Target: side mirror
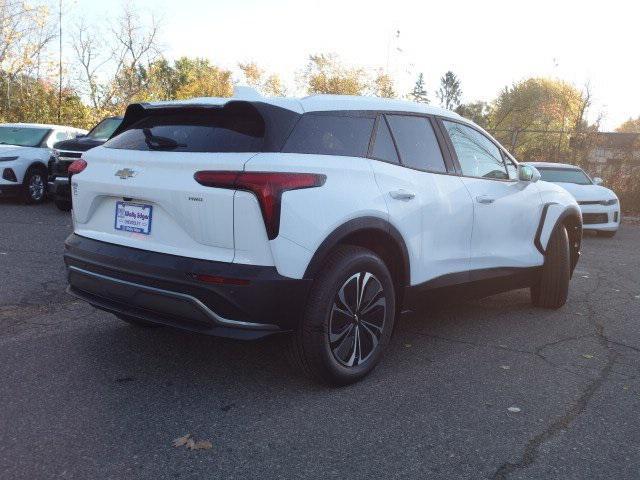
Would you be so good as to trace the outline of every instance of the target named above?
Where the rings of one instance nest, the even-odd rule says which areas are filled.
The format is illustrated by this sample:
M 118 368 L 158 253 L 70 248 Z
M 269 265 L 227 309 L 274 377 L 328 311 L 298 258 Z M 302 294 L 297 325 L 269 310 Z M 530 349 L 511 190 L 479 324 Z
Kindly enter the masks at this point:
M 528 182 L 532 182 L 532 183 L 536 182 L 540 180 L 541 176 L 539 172 L 534 166 L 528 165 L 519 164 L 517 168 L 518 178 L 519 181 Z
M 604 183 L 602 178 L 598 177 L 594 177 L 593 180 L 593 182 L 595 185 L 602 186 L 603 184 Z

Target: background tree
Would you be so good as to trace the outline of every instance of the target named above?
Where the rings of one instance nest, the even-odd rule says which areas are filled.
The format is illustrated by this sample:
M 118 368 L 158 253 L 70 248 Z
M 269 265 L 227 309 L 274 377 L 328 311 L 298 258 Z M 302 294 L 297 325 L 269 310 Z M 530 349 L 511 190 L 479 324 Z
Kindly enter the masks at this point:
M 571 139 L 577 131 L 589 131 L 585 121 L 589 100 L 582 92 L 567 82 L 543 78 L 530 78 L 504 88 L 494 102 L 488 121 L 488 129 L 521 160 L 563 161 L 572 159 Z
M 267 96 L 282 96 L 286 95 L 286 90 L 280 78 L 277 74 L 273 74 L 267 75 L 264 69 L 260 68 L 255 62 L 249 62 L 247 63 L 239 63 L 238 65 L 243 74 L 245 80 L 247 84 Z
M 347 67 L 342 64 L 336 55 L 332 54 L 316 54 L 310 56 L 306 67 L 301 76 L 301 84 L 308 94 L 331 94 L 362 95 L 368 87 L 368 80 L 365 71 L 361 68 L 351 67 Z
M 139 12 L 133 8 L 131 4 L 126 3 L 108 33 L 95 25 L 89 26 L 82 21 L 77 27 L 72 39 L 72 46 L 76 59 L 76 84 L 79 91 L 88 98 L 96 121 L 106 115 L 121 113 L 127 104 L 136 98 L 147 96 L 146 89 L 149 79 L 149 73 L 153 68 L 154 62 L 160 57 L 159 48 L 159 26 L 153 15 L 146 22 Z
M 629 133 L 640 133 L 640 116 L 634 119 L 630 118 L 626 121 L 616 128 L 616 132 Z
M 429 104 L 428 95 L 424 85 L 424 77 L 423 73 L 419 73 L 416 82 L 412 91 L 408 96 L 410 100 L 417 102 Z
M 384 70 L 379 70 L 377 74 L 373 80 L 373 85 L 372 92 L 374 96 L 385 98 L 394 98 L 397 96 L 394 88 L 394 84 L 393 80 L 390 75 L 383 71 Z
M 486 129 L 489 125 L 489 119 L 491 112 L 491 106 L 486 102 L 482 101 L 473 102 L 459 105 L 455 110 L 455 112 L 462 116 L 471 120 L 478 125 Z
M 449 110 L 453 110 L 459 106 L 462 93 L 460 81 L 452 71 L 447 71 L 440 81 L 440 87 L 437 93 L 438 98 L 442 107 Z

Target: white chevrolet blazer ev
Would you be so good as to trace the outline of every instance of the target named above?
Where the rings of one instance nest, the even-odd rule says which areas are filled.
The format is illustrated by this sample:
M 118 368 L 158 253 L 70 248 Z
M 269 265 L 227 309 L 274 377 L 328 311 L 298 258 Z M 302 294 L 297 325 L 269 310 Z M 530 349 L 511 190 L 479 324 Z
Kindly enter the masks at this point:
M 530 288 L 533 305 L 556 309 L 566 302 L 569 281 L 579 257 L 583 220 L 576 200 L 561 187 L 542 181 L 536 168 L 518 164 L 509 153 L 481 128 L 452 112 L 417 103 L 362 97 L 319 95 L 300 99 L 251 96 L 228 98 L 204 98 L 185 101 L 130 105 L 114 137 L 71 165 L 74 232 L 66 241 L 65 256 L 71 293 L 133 325 L 146 326 L 161 324 L 218 336 L 248 339 L 286 333 L 289 355 L 304 372 L 323 383 L 348 384 L 366 376 L 381 359 L 402 308 L 414 308 L 434 293 L 486 295 L 517 288 Z

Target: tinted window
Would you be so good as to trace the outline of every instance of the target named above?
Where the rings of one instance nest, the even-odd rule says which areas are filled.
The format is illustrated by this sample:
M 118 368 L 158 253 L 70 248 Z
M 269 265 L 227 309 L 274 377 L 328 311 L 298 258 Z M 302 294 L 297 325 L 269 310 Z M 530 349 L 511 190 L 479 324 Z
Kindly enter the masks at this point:
M 309 114 L 305 114 L 301 118 L 285 145 L 283 151 L 287 153 L 321 154 L 347 156 L 366 156 L 374 123 L 373 118 Z
M 265 133 L 265 124 L 259 113 L 251 105 L 242 103 L 223 108 L 171 109 L 150 113 L 104 144 L 109 148 L 133 150 L 158 150 L 182 152 L 258 152 L 262 150 Z
M 393 163 L 399 163 L 398 155 L 386 121 L 384 117 L 380 117 L 378 124 L 376 136 L 371 156 L 373 158 Z
M 448 132 L 456 152 L 462 171 L 463 175 L 477 177 L 497 179 L 509 179 L 499 148 L 483 134 L 472 128 L 455 122 L 443 121 Z
M 582 185 L 589 185 L 593 183 L 583 171 L 578 169 L 554 168 L 537 167 L 537 168 L 541 175 L 541 179 L 545 181 L 557 183 L 572 183 Z
M 414 116 L 388 115 L 387 117 L 400 154 L 401 163 L 408 167 L 424 170 L 437 171 L 442 172 L 446 171 L 444 160 L 431 123 L 427 118 Z

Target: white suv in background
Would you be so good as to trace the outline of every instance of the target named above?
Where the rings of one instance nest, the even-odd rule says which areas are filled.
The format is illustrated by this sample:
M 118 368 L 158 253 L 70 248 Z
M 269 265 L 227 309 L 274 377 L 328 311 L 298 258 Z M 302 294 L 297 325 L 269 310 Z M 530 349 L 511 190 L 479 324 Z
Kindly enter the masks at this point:
M 53 145 L 58 142 L 86 134 L 86 130 L 63 126 L 40 124 L 13 123 L 15 124 L 0 124 L 0 198 L 9 197 L 19 197 L 28 203 L 42 203 L 46 196 L 48 173 L 48 163 L 54 153 Z
M 621 208 L 619 200 L 615 193 L 602 185 L 602 179 L 598 178 L 591 179 L 581 168 L 573 165 L 556 163 L 540 162 L 527 162 L 527 164 L 536 167 L 539 171 L 543 180 L 555 183 L 561 186 L 574 196 L 581 208 L 583 219 L 583 229 L 597 232 L 599 236 L 611 237 L 615 236 L 621 222 Z
M 360 97 L 320 95 L 299 99 L 275 98 L 213 98 L 155 104 L 132 104 L 113 138 L 71 165 L 74 232 L 67 240 L 65 256 L 71 293 L 135 325 L 161 324 L 219 336 L 253 339 L 273 334 L 289 334 L 291 356 L 306 373 L 323 382 L 342 385 L 362 378 L 378 363 L 388 343 L 399 312 L 445 290 L 481 295 L 530 286 L 534 305 L 556 309 L 566 302 L 570 277 L 579 257 L 582 221 L 577 203 L 563 188 L 541 181 L 535 168 L 519 165 L 488 133 L 454 113 L 416 103 Z

